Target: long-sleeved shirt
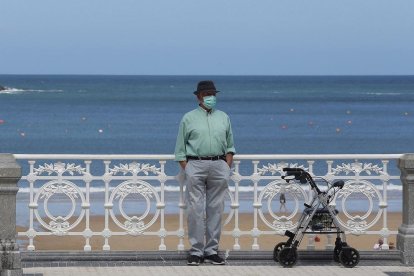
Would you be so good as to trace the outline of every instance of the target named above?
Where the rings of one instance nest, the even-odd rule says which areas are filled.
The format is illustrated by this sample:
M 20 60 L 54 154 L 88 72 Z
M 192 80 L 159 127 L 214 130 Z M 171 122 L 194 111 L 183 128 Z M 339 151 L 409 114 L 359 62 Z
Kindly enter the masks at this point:
M 200 107 L 185 114 L 180 123 L 175 150 L 175 161 L 185 161 L 187 156 L 196 156 L 200 157 L 211 156 L 217 156 L 235 152 L 233 137 L 230 120 L 227 114 L 219 110 L 214 109 L 209 112 Z

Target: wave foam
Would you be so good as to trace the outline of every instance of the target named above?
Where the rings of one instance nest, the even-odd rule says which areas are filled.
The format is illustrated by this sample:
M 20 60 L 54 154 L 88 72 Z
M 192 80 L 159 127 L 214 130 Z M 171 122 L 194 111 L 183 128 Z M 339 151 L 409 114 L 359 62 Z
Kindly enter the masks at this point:
M 389 95 L 393 96 L 394 95 L 400 95 L 403 93 L 396 93 L 390 92 L 386 93 L 376 92 L 369 92 L 365 94 L 370 95 L 377 95 L 375 96 Z
M 63 92 L 63 90 L 54 89 L 48 90 L 30 89 L 22 89 L 6 87 L 5 86 L 6 90 L 4 90 L 0 91 L 0 94 L 20 94 L 28 92 L 36 92 L 40 93 L 49 92 Z

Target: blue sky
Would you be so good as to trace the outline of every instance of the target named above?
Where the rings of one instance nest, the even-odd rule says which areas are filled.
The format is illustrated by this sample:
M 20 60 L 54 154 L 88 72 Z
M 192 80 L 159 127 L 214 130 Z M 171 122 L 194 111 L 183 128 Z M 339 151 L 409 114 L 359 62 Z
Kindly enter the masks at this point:
M 414 1 L 410 0 L 283 0 L 211 0 L 207 1 L 191 0 L 73 0 L 67 1 L 45 0 L 30 1 L 14 0 L 0 0 L 0 74 L 89 74 L 200 75 L 359 75 L 414 74 Z

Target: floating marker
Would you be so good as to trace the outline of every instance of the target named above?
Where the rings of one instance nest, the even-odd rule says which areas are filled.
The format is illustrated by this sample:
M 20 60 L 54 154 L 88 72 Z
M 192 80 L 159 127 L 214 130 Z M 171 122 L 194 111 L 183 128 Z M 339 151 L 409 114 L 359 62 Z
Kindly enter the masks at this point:
M 99 133 L 103 133 L 103 129 L 99 129 L 98 131 Z
M 407 116 L 410 114 L 407 112 L 405 112 L 404 115 Z M 1 124 L 1 119 L 0 122 Z
M 347 114 L 351 114 L 351 111 L 349 110 L 346 111 Z
M 23 137 L 25 137 L 26 134 L 23 132 L 22 132 L 19 134 Z
M 290 112 L 294 112 L 294 109 L 292 108 L 291 107 Z
M 282 125 L 281 128 L 283 129 L 287 129 L 288 128 L 287 125 Z
M 347 124 L 352 124 L 352 122 L 353 121 L 349 120 L 348 119 Z
M 336 128 L 336 132 L 338 133 L 342 130 L 340 128 Z

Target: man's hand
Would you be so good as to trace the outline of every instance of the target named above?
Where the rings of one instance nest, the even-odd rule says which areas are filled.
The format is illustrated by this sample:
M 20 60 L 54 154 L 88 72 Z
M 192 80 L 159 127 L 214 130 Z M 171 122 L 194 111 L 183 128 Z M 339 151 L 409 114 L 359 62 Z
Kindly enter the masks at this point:
M 227 154 L 226 155 L 226 161 L 229 167 L 231 168 L 233 160 L 233 154 L 229 153 Z
M 187 161 L 179 161 L 179 163 L 182 169 L 185 170 L 186 164 L 187 166 Z

